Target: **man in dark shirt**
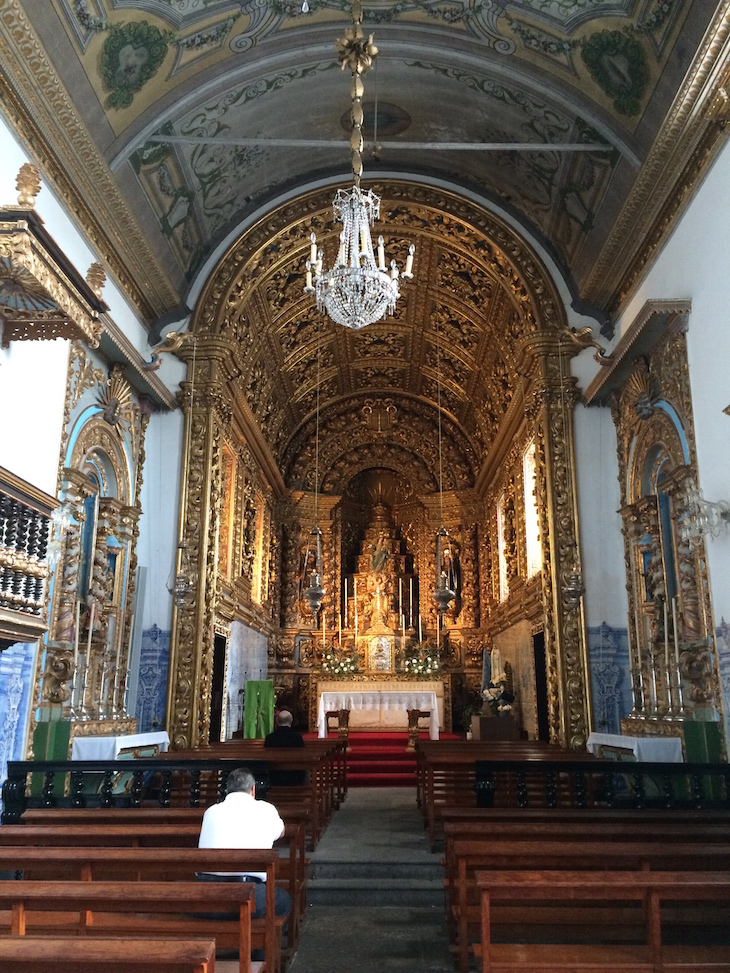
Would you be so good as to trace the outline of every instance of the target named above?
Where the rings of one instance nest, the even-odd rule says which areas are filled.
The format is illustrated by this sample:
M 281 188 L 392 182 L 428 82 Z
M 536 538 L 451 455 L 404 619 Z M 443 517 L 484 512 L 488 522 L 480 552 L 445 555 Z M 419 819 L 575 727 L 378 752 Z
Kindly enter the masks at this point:
M 293 718 L 291 712 L 282 709 L 277 715 L 276 720 L 276 729 L 265 737 L 264 744 L 264 748 L 304 748 L 304 742 L 302 734 L 292 728 Z
M 282 709 L 276 716 L 276 729 L 264 738 L 264 748 L 305 748 L 304 740 L 301 734 L 292 727 L 293 718 L 291 712 Z M 272 787 L 279 786 L 294 786 L 306 784 L 308 775 L 305 770 L 280 770 L 270 769 L 270 782 Z

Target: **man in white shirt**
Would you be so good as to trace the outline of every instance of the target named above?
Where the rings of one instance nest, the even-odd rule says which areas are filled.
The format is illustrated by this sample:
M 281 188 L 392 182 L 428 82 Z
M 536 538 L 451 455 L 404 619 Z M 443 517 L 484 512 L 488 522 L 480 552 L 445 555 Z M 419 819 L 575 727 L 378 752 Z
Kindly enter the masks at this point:
M 270 849 L 275 841 L 284 834 L 285 825 L 273 804 L 255 800 L 255 778 L 247 768 L 238 768 L 229 774 L 226 785 L 227 791 L 225 800 L 208 808 L 204 814 L 198 846 L 202 848 L 255 849 Z M 203 881 L 239 881 L 255 883 L 255 910 L 252 914 L 252 919 L 265 915 L 266 899 L 266 873 L 230 873 L 199 873 L 198 878 Z M 275 892 L 275 915 L 288 916 L 291 910 L 291 898 L 285 890 L 277 888 Z

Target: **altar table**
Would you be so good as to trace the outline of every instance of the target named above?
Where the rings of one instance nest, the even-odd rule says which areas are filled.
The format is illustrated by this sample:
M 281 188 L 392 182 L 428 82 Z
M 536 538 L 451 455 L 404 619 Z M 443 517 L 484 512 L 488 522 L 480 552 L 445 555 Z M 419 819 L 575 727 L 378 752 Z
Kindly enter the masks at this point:
M 587 745 L 587 750 L 592 753 L 600 755 L 599 751 L 602 744 L 632 751 L 637 761 L 652 762 L 679 763 L 683 762 L 682 745 L 679 737 L 632 737 L 615 734 L 597 733 L 590 733 Z
M 434 740 L 438 740 L 440 722 L 437 696 L 435 691 L 413 689 L 396 691 L 343 689 L 342 691 L 324 691 L 320 696 L 317 721 L 319 737 L 327 737 L 327 712 L 343 709 L 385 712 L 394 710 L 405 711 L 412 709 L 426 711 L 430 711 L 429 726 L 429 737 Z
M 166 731 L 159 731 L 121 736 L 78 736 L 74 738 L 72 746 L 72 760 L 115 760 L 121 750 L 128 750 L 132 748 L 157 746 L 160 752 L 166 752 L 169 747 L 169 737 Z

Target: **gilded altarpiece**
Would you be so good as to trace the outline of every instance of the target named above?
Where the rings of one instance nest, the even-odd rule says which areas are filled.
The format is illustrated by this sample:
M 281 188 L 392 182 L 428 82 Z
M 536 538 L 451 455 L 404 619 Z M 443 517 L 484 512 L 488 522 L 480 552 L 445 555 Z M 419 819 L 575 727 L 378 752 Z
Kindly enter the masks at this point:
M 704 539 L 685 530 L 692 520 L 691 500 L 698 485 L 695 441 L 685 333 L 688 325 L 688 307 L 647 304 L 634 328 L 635 338 L 648 331 L 655 338 L 634 361 L 627 378 L 611 395 L 612 414 L 617 430 L 625 561 L 630 610 L 629 650 L 633 703 L 632 713 L 622 723 L 625 732 L 643 735 L 682 735 L 682 724 L 687 718 L 722 719 L 722 698 Z
M 144 444 L 151 408 L 144 396 L 135 401 L 121 365 L 113 365 L 108 374 L 95 363 L 87 349 L 79 343 L 71 343 L 59 463 L 58 494 L 69 525 L 55 538 L 60 545 L 50 616 L 50 627 L 44 666 L 39 672 L 34 695 L 34 711 L 61 706 L 62 717 L 74 723 L 73 734 L 132 730 L 136 721 L 128 715 L 126 695 L 135 598 L 141 486 L 145 457 Z

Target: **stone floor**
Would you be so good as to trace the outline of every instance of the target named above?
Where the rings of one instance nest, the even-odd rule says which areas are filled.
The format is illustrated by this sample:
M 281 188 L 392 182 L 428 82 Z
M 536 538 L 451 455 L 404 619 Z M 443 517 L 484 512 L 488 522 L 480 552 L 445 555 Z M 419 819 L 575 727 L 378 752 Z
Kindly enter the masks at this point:
M 415 789 L 409 788 L 351 789 L 343 806 L 334 814 L 312 858 L 308 909 L 303 923 L 298 951 L 287 966 L 288 973 L 453 973 L 454 964 L 449 952 L 445 920 L 441 866 L 438 855 L 429 850 L 422 819 L 415 802 Z M 220 973 L 228 973 L 228 963 L 216 963 Z

